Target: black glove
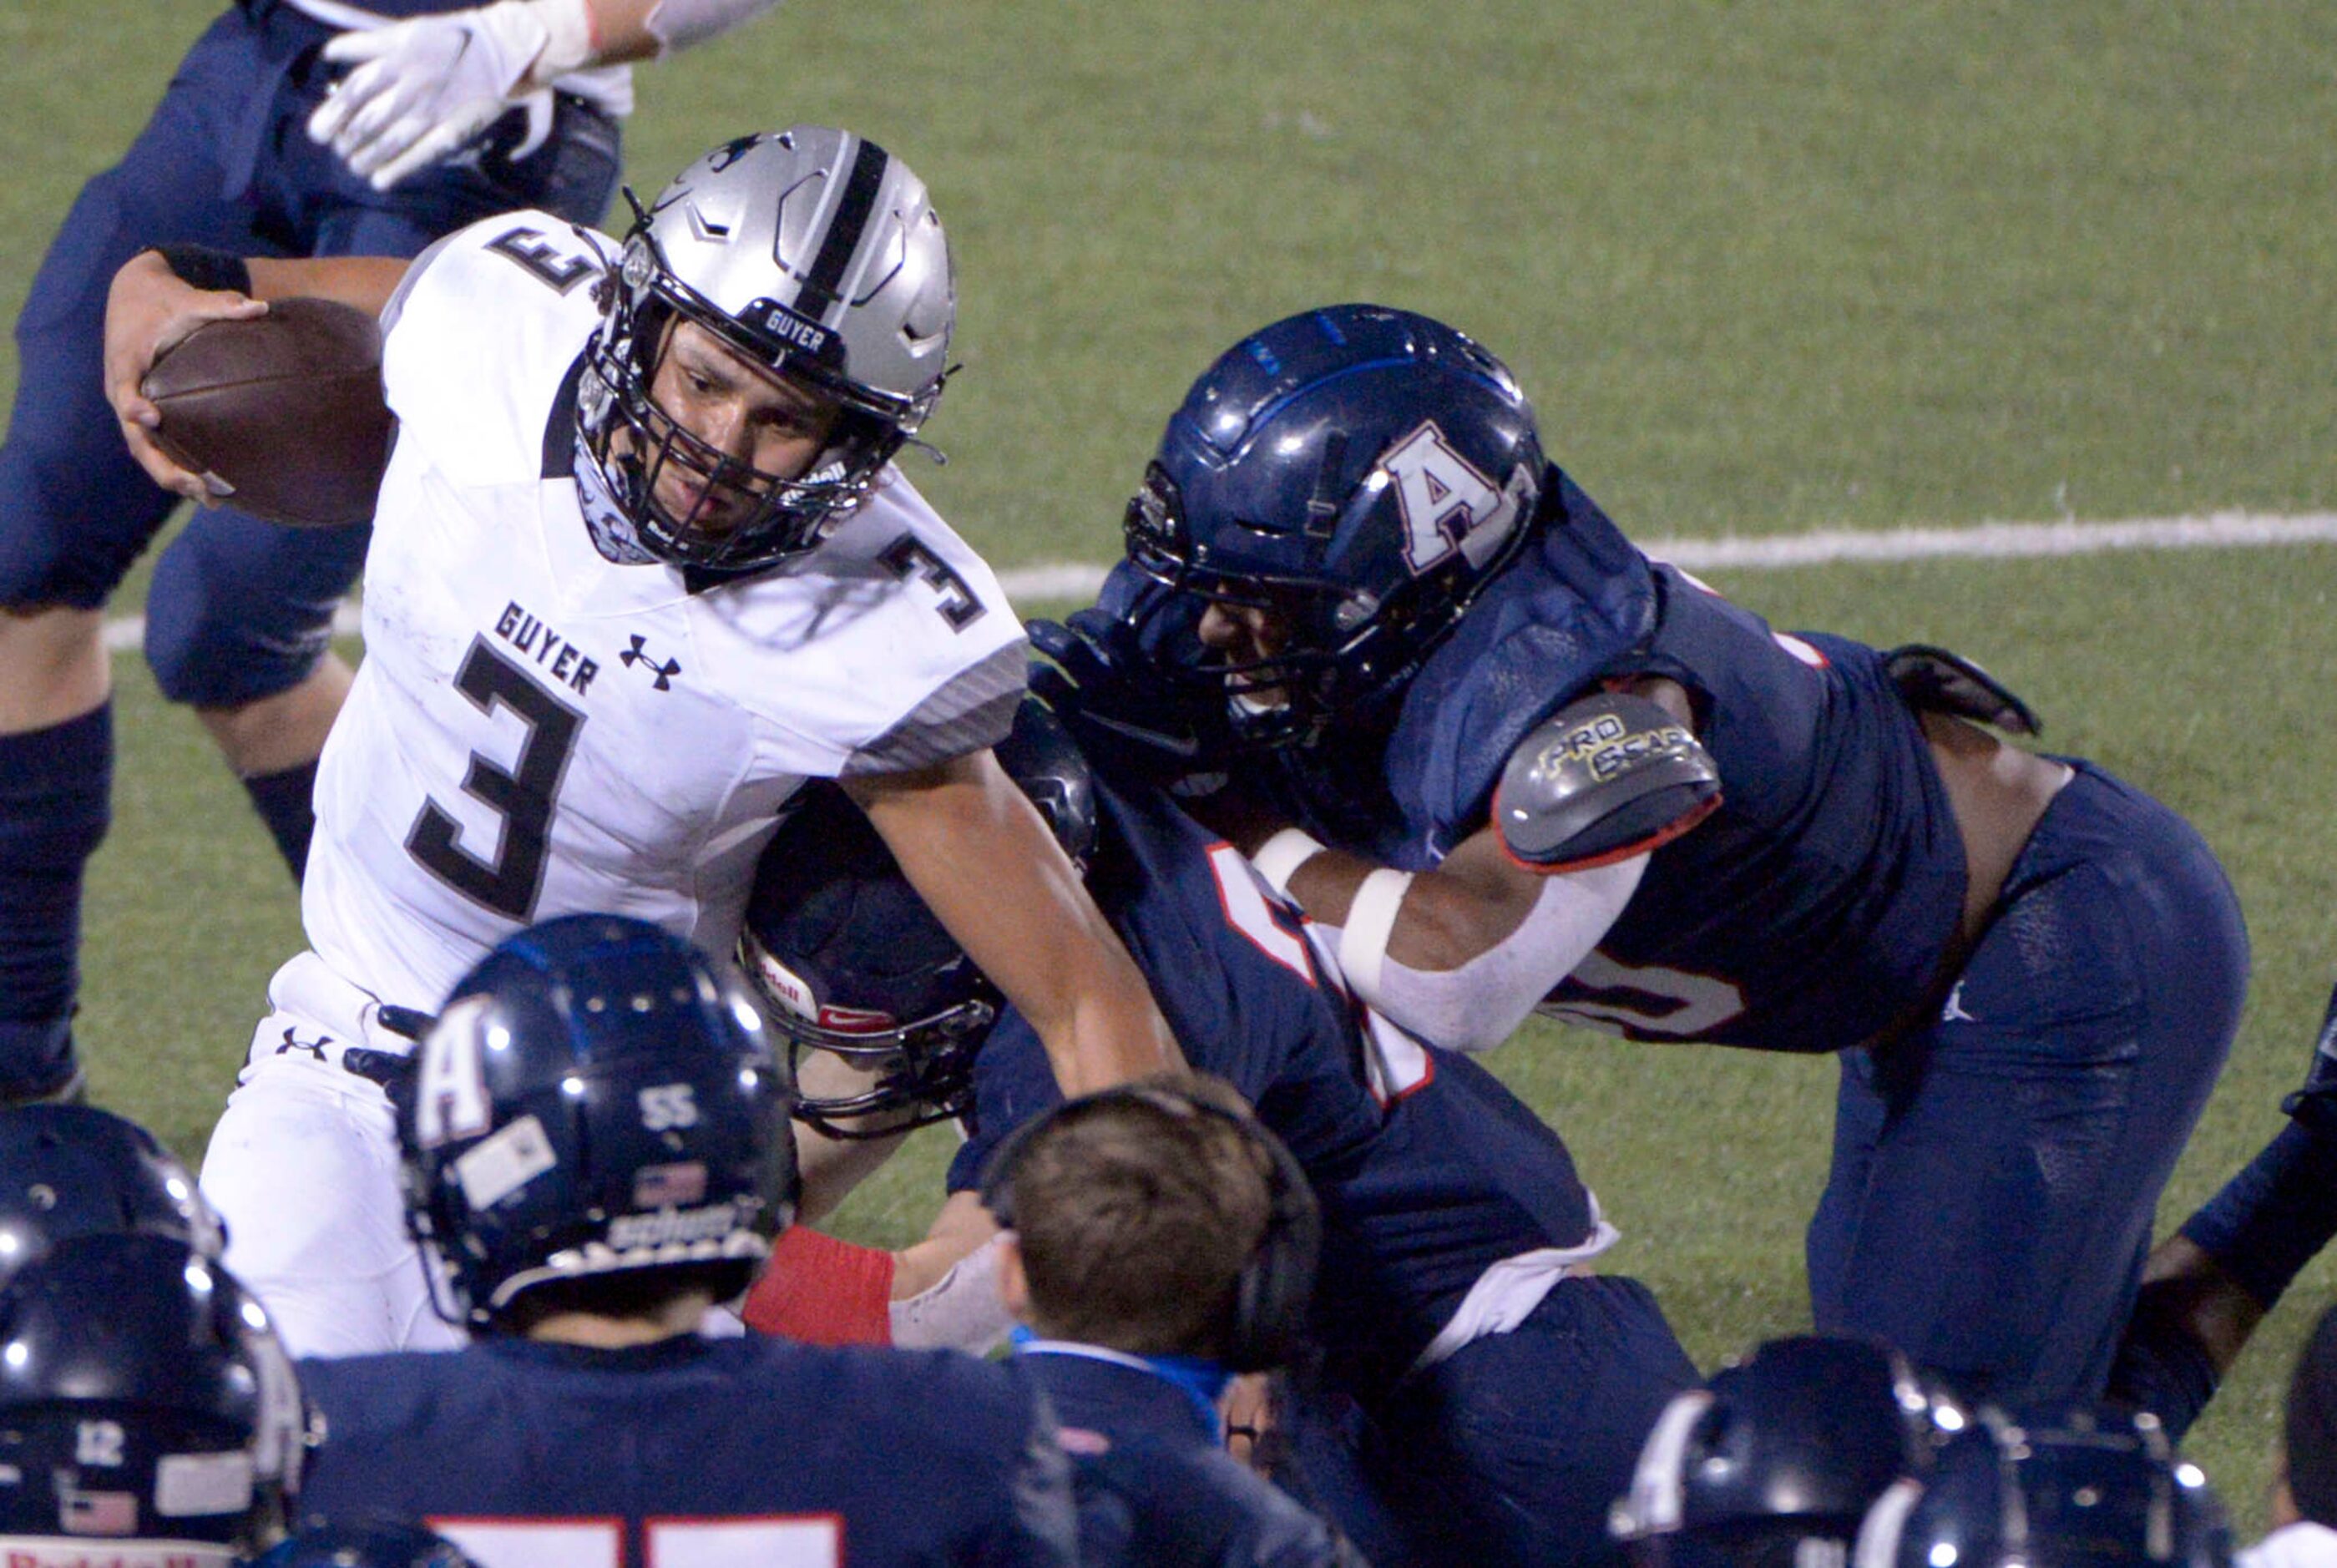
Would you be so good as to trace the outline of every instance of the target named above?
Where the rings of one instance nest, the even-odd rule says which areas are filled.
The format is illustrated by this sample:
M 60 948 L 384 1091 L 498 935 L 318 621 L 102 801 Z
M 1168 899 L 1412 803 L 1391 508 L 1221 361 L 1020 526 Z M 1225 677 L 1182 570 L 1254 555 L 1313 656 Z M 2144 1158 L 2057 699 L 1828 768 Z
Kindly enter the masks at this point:
M 1074 612 L 1068 623 L 1035 619 L 1026 627 L 1036 658 L 1030 670 L 1030 691 L 1067 723 L 1092 764 L 1188 792 L 1224 775 L 1232 736 L 1225 717 L 1224 690 L 1202 671 L 1181 674 L 1147 654 L 1130 623 L 1091 609 Z

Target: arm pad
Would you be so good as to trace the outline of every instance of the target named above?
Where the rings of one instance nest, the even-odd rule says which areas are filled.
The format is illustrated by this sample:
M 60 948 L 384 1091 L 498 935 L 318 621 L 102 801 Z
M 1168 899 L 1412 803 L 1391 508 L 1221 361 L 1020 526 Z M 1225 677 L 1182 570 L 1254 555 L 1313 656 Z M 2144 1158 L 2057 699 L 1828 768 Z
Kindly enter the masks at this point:
M 999 1294 L 998 1277 L 1002 1235 L 994 1236 L 953 1265 L 938 1282 L 919 1294 L 890 1303 L 892 1344 L 904 1348 L 952 1348 L 979 1356 L 987 1354 L 1005 1339 L 1015 1324 Z
M 1374 984 L 1368 987 L 1349 978 L 1358 995 L 1392 1021 L 1432 1045 L 1474 1053 L 1498 1046 L 1591 950 L 1625 907 L 1647 867 L 1647 856 L 1640 855 L 1546 880 L 1534 906 L 1520 926 L 1499 945 L 1452 971 L 1422 971 L 1383 956 Z
M 1495 792 L 1491 816 L 1504 848 L 1513 861 L 1536 873 L 1581 870 L 1643 854 L 1683 833 L 1719 806 L 1722 794 L 1717 767 L 1695 735 L 1654 701 L 1627 693 L 1596 693 L 1576 700 L 1530 734 L 1513 752 Z

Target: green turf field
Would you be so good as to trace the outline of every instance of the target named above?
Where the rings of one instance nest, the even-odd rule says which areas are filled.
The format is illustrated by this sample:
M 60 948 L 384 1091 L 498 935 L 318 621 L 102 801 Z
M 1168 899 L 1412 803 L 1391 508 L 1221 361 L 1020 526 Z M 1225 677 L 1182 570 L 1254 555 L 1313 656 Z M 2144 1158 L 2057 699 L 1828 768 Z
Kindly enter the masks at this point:
M 2231 5 L 1657 0 L 1633 5 L 1288 4 L 796 0 L 733 43 L 645 72 L 628 166 L 650 189 L 719 137 L 797 119 L 843 120 L 904 154 L 933 185 L 960 258 L 962 374 L 930 431 L 953 461 L 918 480 L 999 563 L 1109 558 L 1118 514 L 1168 406 L 1216 349 L 1303 304 L 1365 296 L 1442 315 L 1505 353 L 1536 397 L 1553 454 L 1642 536 L 2336 507 L 2337 12 L 2300 0 Z M 1782 623 L 1951 644 L 1984 659 L 2045 713 L 2051 744 L 2096 756 L 2189 812 L 2225 859 L 2250 916 L 2257 972 L 2244 1037 L 2167 1201 L 2171 1224 L 2274 1130 L 2337 962 L 2337 819 L 2327 793 L 2337 762 L 2323 693 L 2337 660 L 2330 547 L 2000 563 L 1951 562 L 1716 574 L 1719 585 Z M 1564 1132 L 1627 1239 L 1615 1261 L 1654 1283 L 1700 1363 L 1804 1321 L 1798 1230 L 1823 1177 L 1832 1065 L 1534 1032 L 1495 1061 Z M 258 827 L 195 728 L 122 660 L 117 823 L 91 886 L 84 1034 L 99 1093 L 197 1155 L 260 1006 L 266 975 L 300 944 L 290 892 Z M 0 301 L 11 316 L 73 190 L 119 152 L 210 6 L 190 0 L 0 5 Z M 2259 1523 L 2279 1384 L 2299 1337 L 2337 1277 L 2310 1270 L 2194 1438 L 2193 1450 L 2251 1530 Z M 920 1230 L 944 1139 L 932 1133 L 846 1212 L 851 1234 L 895 1243 Z

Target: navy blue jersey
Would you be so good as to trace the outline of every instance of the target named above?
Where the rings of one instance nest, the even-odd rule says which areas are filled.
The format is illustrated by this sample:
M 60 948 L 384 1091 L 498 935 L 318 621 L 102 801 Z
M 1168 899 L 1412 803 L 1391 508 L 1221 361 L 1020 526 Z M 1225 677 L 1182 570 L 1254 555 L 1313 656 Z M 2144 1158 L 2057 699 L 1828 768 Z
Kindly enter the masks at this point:
M 1719 766 L 1724 804 L 1700 826 L 1656 851 L 1631 902 L 1591 956 L 1551 994 L 1560 1015 L 1639 1038 L 1691 1039 L 1776 1050 L 1823 1051 L 1852 1046 L 1886 1029 L 1936 982 L 1959 926 L 1968 875 L 1961 837 L 1921 729 L 1872 648 L 1837 637 L 1777 635 L 1759 618 L 1666 567 L 1657 573 L 1663 611 L 1655 637 L 1625 667 L 1677 680 L 1692 694 L 1700 738 Z
M 1322 1205 L 1325 1235 L 1313 1318 L 1330 1377 L 1369 1403 L 1408 1369 L 1487 1266 L 1530 1250 L 1582 1245 L 1598 1229 L 1594 1206 L 1559 1137 L 1489 1073 L 1463 1057 L 1423 1047 L 1354 1002 L 1334 966 L 1312 944 L 1297 913 L 1257 879 L 1245 859 L 1154 791 L 1123 791 L 1097 780 L 1105 838 L 1089 876 L 1090 889 L 1140 968 L 1192 1066 L 1231 1081 L 1305 1167 Z M 1030 1024 L 1010 1008 L 985 1044 L 975 1066 L 974 1132 L 949 1172 L 952 1191 L 973 1189 L 990 1152 L 1005 1133 L 1061 1099 L 1047 1057 Z
M 1340 830 L 1352 789 L 1331 809 L 1299 813 L 1311 830 L 1402 866 L 1425 867 L 1486 824 L 1493 789 L 1512 752 L 1542 720 L 1597 682 L 1639 672 L 1671 678 L 1690 692 L 1699 737 L 1718 765 L 1724 802 L 1702 825 L 1656 851 L 1628 906 L 1589 958 L 1551 993 L 1550 1010 L 1568 1020 L 1644 1039 L 1691 1039 L 1772 1050 L 1829 1051 L 1857 1044 L 1896 1021 L 1934 984 L 1959 923 L 1967 877 L 1961 838 L 1921 728 L 1872 648 L 1833 636 L 1782 634 L 1670 566 L 1651 565 L 1579 491 L 1566 485 L 1566 517 L 1496 583 L 1408 690 L 1386 746 L 1383 774 L 1400 826 L 1362 836 Z M 1296 778 L 1286 805 L 1302 804 L 1323 780 Z
M 303 1511 L 327 1518 L 393 1516 L 425 1520 L 491 1568 L 675 1568 L 749 1562 L 797 1564 L 1070 1564 L 1076 1550 L 1066 1467 L 1041 1397 L 1019 1367 L 990 1365 L 955 1353 L 817 1349 L 758 1336 L 717 1341 L 689 1336 L 611 1352 L 516 1340 L 484 1341 L 462 1350 L 304 1361 L 301 1384 L 325 1422 L 325 1438 L 302 1490 Z
M 1189 1395 L 1143 1367 L 1138 1359 L 1107 1351 L 1090 1355 L 1061 1347 L 1027 1354 L 1020 1361 L 1044 1390 L 1062 1426 L 1062 1444 L 1071 1454 L 1080 1522 L 1081 1562 L 1094 1568 L 1123 1563 L 1158 1568 L 1322 1568 L 1361 1563 L 1323 1521 L 1226 1453 L 1212 1419 Z

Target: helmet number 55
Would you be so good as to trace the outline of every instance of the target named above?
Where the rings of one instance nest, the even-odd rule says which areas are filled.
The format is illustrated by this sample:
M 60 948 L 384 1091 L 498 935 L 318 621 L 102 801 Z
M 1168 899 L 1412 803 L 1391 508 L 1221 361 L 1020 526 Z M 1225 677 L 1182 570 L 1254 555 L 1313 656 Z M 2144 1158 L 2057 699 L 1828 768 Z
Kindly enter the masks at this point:
M 463 792 L 489 808 L 502 819 L 501 839 L 490 858 L 474 853 L 463 844 L 464 828 L 436 799 L 427 799 L 406 838 L 406 848 L 416 862 L 461 894 L 511 919 L 523 923 L 530 919 L 542 889 L 553 803 L 585 716 L 556 699 L 526 675 L 516 662 L 475 637 L 455 677 L 454 687 L 484 713 L 492 714 L 499 705 L 513 711 L 527 727 L 517 755 L 509 768 L 473 751 L 462 786 Z

